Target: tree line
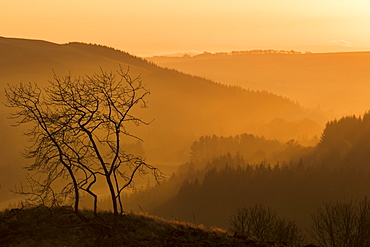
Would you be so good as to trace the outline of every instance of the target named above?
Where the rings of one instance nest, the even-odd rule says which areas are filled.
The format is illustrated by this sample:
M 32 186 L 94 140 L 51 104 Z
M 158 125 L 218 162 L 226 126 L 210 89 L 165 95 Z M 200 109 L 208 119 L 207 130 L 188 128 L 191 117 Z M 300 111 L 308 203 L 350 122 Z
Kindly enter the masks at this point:
M 195 57 L 199 56 L 212 55 L 220 56 L 221 55 L 239 55 L 256 54 L 260 54 L 258 55 L 265 54 L 288 54 L 299 55 L 306 54 L 310 54 L 312 53 L 308 52 L 303 53 L 298 51 L 290 50 L 279 50 L 267 49 L 265 50 L 261 49 L 257 49 L 255 50 L 238 51 L 224 52 L 218 52 L 214 53 L 206 52 L 196 55 L 195 56 Z
M 203 164 L 215 157 L 229 153 L 233 155 L 240 154 L 248 164 L 254 164 L 264 162 L 275 163 L 277 162 L 296 163 L 300 160 L 304 160 L 306 165 L 311 166 L 324 166 L 330 169 L 346 168 L 353 169 L 359 169 L 370 173 L 368 150 L 370 150 L 370 113 L 366 113 L 362 116 L 348 116 L 328 122 L 317 145 L 313 147 L 305 147 L 300 145 L 297 141 L 293 139 L 285 143 L 275 140 L 270 140 L 246 133 L 238 135 L 226 137 L 222 136 L 202 136 L 191 145 L 191 161 L 196 163 Z

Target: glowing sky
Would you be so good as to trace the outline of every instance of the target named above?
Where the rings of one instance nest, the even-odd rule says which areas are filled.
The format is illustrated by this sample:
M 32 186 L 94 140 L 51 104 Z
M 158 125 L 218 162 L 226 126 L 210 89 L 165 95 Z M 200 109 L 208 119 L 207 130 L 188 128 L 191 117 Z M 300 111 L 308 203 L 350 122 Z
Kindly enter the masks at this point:
M 39 39 L 60 43 L 79 41 L 102 44 L 122 49 L 140 55 L 190 50 L 209 51 L 244 50 L 260 48 L 318 50 L 370 50 L 370 1 L 366 0 L 206 0 L 71 0 L 0 0 L 0 36 Z

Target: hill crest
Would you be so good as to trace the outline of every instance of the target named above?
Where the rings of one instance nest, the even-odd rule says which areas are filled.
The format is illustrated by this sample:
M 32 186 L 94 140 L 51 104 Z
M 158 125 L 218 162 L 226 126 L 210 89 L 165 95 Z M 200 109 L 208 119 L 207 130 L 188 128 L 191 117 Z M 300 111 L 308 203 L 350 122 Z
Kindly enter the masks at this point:
M 274 242 L 268 243 L 249 238 L 241 239 L 233 237 L 224 230 L 216 228 L 206 229 L 202 226 L 197 226 L 189 223 L 167 220 L 157 217 L 141 214 L 135 214 L 129 213 L 121 216 L 115 221 L 112 213 L 104 212 L 100 213 L 98 217 L 92 219 L 92 212 L 86 211 L 83 212 L 85 216 L 89 217 L 89 221 L 82 221 L 74 215 L 73 210 L 66 207 L 47 208 L 42 206 L 32 208 L 7 210 L 0 212 L 0 244 L 6 246 L 20 245 L 25 246 L 97 246 L 136 246 L 140 245 L 147 246 L 182 246 L 193 245 L 200 246 L 209 245 L 214 246 L 218 245 L 227 246 L 276 246 Z

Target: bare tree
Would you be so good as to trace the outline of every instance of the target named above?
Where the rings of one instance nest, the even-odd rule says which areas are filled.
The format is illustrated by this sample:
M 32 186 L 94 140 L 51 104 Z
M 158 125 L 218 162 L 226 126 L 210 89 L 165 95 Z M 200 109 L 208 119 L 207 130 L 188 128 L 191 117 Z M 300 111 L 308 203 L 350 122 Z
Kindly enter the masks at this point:
M 33 145 L 24 152 L 25 157 L 34 159 L 34 163 L 26 167 L 30 172 L 38 173 L 40 179 L 30 179 L 32 186 L 31 194 L 36 195 L 44 200 L 57 197 L 60 202 L 72 195 L 74 199 L 74 212 L 79 213 L 79 203 L 82 191 L 93 197 L 93 204 L 94 212 L 97 213 L 98 196 L 95 191 L 96 185 L 102 180 L 109 190 L 113 211 L 115 215 L 123 212 L 121 196 L 123 190 L 133 185 L 135 174 L 146 174 L 149 170 L 157 180 L 162 175 L 158 169 L 146 163 L 144 159 L 125 152 L 121 144 L 124 138 L 132 138 L 141 139 L 131 133 L 128 129 L 142 124 L 147 125 L 148 123 L 133 115 L 132 110 L 137 106 L 146 107 L 145 97 L 150 93 L 143 87 L 140 77 L 131 78 L 128 72 L 121 68 L 115 73 L 102 72 L 93 75 L 75 78 L 69 75 L 64 77 L 54 76 L 54 80 L 50 81 L 48 87 L 42 88 L 33 83 L 21 83 L 15 86 L 9 85 L 5 91 L 6 97 L 6 106 L 18 109 L 11 117 L 19 120 L 17 125 L 29 123 L 31 127 L 26 133 Z M 58 186 L 62 188 L 57 191 Z
M 247 237 L 254 237 L 258 238 L 262 240 L 272 240 L 280 242 L 284 242 L 291 245 L 301 245 L 305 242 L 305 237 L 299 228 L 295 224 L 294 222 L 284 219 L 278 217 L 277 212 L 273 210 L 269 207 L 264 207 L 261 205 L 257 205 L 250 207 L 243 207 L 238 209 L 236 213 L 230 217 L 230 221 L 231 225 L 230 230 L 237 235 Z
M 309 233 L 316 241 L 320 246 L 329 247 L 329 246 L 336 247 L 355 247 L 370 246 L 370 204 L 367 198 L 357 203 L 352 201 L 348 202 L 325 203 L 312 214 L 313 223 L 310 229 Z
M 268 207 L 266 208 L 261 205 L 256 205 L 252 207 L 245 207 L 239 208 L 236 214 L 231 216 L 231 230 L 235 232 L 239 235 L 248 236 L 253 236 L 263 240 L 271 240 L 272 236 L 271 235 L 271 230 L 273 227 L 277 217 L 277 214 L 272 209 Z
M 282 218 L 278 218 L 275 223 L 273 231 L 273 240 L 295 246 L 302 246 L 306 242 L 306 238 L 305 234 L 303 234 L 301 229 L 298 228 L 294 221 L 289 220 Z

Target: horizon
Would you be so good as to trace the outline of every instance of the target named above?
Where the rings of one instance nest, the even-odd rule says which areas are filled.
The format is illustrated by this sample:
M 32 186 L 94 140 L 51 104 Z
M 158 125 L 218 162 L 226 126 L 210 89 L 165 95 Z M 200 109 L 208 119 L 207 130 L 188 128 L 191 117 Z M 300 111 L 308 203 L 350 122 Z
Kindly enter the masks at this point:
M 59 0 L 50 2 L 41 0 L 31 2 L 2 0 L 3 2 L 0 12 L 1 30 L 0 36 L 45 40 L 56 43 L 79 42 L 102 44 L 120 49 L 139 56 L 150 56 L 192 51 L 201 52 L 208 52 L 263 49 L 308 51 L 313 52 L 326 52 L 359 51 L 370 50 L 370 45 L 369 27 L 362 25 L 370 21 L 370 3 L 363 0 L 354 2 L 347 0 L 327 1 L 323 2 L 315 1 L 308 2 L 287 0 L 283 2 L 274 0 L 268 0 L 256 2 L 236 0 L 226 3 L 222 1 L 187 1 L 175 2 L 167 0 L 162 0 L 154 2 L 146 0 L 136 2 L 118 1 L 109 0 L 105 2 L 80 0 L 75 2 L 67 2 Z
M 183 47 L 174 48 L 174 46 L 170 46 L 166 49 L 161 48 L 162 46 L 158 46 L 159 48 L 153 50 L 149 50 L 146 48 L 148 45 L 140 46 L 139 48 L 132 45 L 121 46 L 112 46 L 107 44 L 101 43 L 96 43 L 85 41 L 75 41 L 73 40 L 65 42 L 59 42 L 37 38 L 15 37 L 4 36 L 0 35 L 0 37 L 8 39 L 17 39 L 26 40 L 43 41 L 61 45 L 75 42 L 96 45 L 100 45 L 126 52 L 132 55 L 144 58 L 159 56 L 180 57 L 186 54 L 193 56 L 201 54 L 207 52 L 214 54 L 215 53 L 224 53 L 222 52 L 230 53 L 233 51 L 241 51 L 264 50 L 274 50 L 291 51 L 291 50 L 303 53 L 307 52 L 310 53 L 320 54 L 325 53 L 342 53 L 365 52 L 370 52 L 370 48 L 368 49 L 363 48 L 355 49 L 351 47 L 329 46 L 321 46 L 317 45 L 312 46 L 284 47 L 277 48 L 267 47 L 256 47 L 247 49 L 240 46 L 224 45 L 226 46 L 213 46 L 217 48 L 209 49 L 191 49 L 206 46 L 189 46 L 189 49 L 180 49 Z M 140 47 L 145 47 L 140 50 Z M 184 46 L 185 48 L 188 46 Z M 231 48 L 234 47 L 235 49 Z

